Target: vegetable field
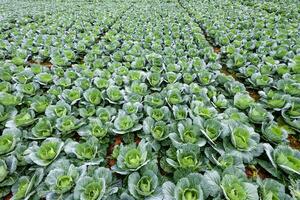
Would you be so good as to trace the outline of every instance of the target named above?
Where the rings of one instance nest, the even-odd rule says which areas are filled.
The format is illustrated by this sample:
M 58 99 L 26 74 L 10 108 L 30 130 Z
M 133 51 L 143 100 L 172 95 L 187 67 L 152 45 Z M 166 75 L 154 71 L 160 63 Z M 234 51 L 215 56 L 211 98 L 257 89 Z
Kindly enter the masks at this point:
M 11 200 L 219 200 L 300 200 L 300 2 L 296 0 L 174 0 L 96 0 L 92 1 L 58 0 L 49 1 L 39 0 L 0 0 L 0 199 Z

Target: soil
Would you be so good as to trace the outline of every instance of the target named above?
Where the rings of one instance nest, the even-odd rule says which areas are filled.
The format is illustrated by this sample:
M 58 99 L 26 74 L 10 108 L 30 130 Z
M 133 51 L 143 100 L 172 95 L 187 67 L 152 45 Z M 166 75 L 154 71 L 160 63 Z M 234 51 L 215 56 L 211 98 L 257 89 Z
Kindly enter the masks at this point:
M 214 52 L 218 54 L 221 52 L 221 48 L 219 47 L 213 47 Z
M 242 83 L 245 81 L 243 80 L 242 79 L 238 77 L 236 73 L 232 71 L 229 71 L 227 67 L 224 65 L 223 65 L 220 71 L 223 73 L 223 74 L 232 76 L 235 80 L 240 82 Z M 249 93 L 250 96 L 256 101 L 257 101 L 261 98 L 257 90 L 256 90 L 252 88 L 246 88 L 246 89 Z
M 120 135 L 116 135 L 118 136 L 115 136 L 114 143 L 112 143 L 109 147 L 107 153 L 107 157 L 106 155 L 108 165 L 110 168 L 114 165 L 116 164 L 116 160 L 111 157 L 111 155 L 115 146 L 118 145 L 120 145 L 122 142 L 122 137 Z
M 112 169 L 110 168 L 116 164 L 116 160 L 114 159 L 108 158 L 107 164 L 108 163 L 110 169 Z
M 135 138 L 135 143 L 138 144 L 141 142 L 141 137 L 140 139 L 137 135 Z
M 28 60 L 28 63 L 33 64 L 38 64 L 46 67 L 51 68 L 53 64 L 49 61 L 39 62 L 34 61 L 32 60 Z
M 232 76 L 235 80 L 239 81 L 239 79 L 236 74 L 235 72 L 229 71 L 227 67 L 224 65 L 223 64 L 221 69 L 222 70 L 220 70 L 223 74 Z
M 72 138 L 74 138 L 75 141 L 79 142 L 81 138 L 81 136 L 76 132 L 75 132 Z
M 10 194 L 8 194 L 5 198 L 4 196 L 4 200 L 10 200 L 12 197 L 13 196 L 11 192 Z
M 256 179 L 254 178 L 260 177 L 262 179 L 270 178 L 271 176 L 268 172 L 261 167 L 257 165 L 254 166 L 252 165 L 253 166 L 249 165 L 251 166 L 246 166 L 245 171 L 246 174 L 248 178 L 252 178 Z
M 294 136 L 290 134 L 289 136 L 288 134 L 288 139 L 290 143 L 289 142 L 290 146 L 291 147 L 295 149 L 300 150 L 300 141 Z
M 252 89 L 248 88 L 247 87 L 247 91 L 248 91 L 250 96 L 256 101 L 257 101 L 261 98 L 257 90 Z

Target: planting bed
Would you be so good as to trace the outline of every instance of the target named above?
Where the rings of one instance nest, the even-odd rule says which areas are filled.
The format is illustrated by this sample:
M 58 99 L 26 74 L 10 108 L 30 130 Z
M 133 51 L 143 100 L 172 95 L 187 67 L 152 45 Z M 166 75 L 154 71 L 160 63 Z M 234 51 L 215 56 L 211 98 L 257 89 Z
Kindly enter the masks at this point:
M 15 1 L 0 0 L 0 198 L 15 200 L 98 200 L 102 199 L 113 200 L 222 200 L 285 200 L 300 199 L 300 13 L 300 2 L 296 0 L 261 1 L 257 0 L 126 0 L 102 0 L 86 1 L 60 0 L 54 1 L 33 0 Z

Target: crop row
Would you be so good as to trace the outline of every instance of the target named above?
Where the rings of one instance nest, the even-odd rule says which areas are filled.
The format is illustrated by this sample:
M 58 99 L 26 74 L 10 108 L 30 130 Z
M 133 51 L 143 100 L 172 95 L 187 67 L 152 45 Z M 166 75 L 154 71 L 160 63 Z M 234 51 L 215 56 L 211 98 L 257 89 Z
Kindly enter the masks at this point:
M 0 183 L 1 197 L 8 195 L 13 199 L 81 199 L 85 200 L 118 199 L 126 200 L 143 199 L 153 200 L 242 199 L 299 199 L 300 153 L 297 149 L 299 128 L 299 46 L 296 18 L 299 14 L 295 1 L 288 2 L 289 11 L 284 10 L 281 2 L 253 4 L 249 1 L 184 1 L 178 0 L 112 1 L 72 2 L 71 1 L 46 3 L 38 1 L 37 5 L 30 1 L 17 4 L 20 10 L 32 7 L 32 15 L 25 20 L 26 15 L 20 15 L 15 19 L 2 17 L 5 22 L 0 35 L 0 124 Z M 12 9 L 9 4 L 2 4 L 3 10 L 10 15 Z

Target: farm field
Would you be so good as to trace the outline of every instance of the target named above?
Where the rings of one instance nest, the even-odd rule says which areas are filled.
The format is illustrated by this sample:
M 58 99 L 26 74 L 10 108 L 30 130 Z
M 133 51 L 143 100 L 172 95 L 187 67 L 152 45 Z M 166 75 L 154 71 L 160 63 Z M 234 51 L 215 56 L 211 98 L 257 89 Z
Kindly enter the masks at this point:
M 139 0 L 98 0 L 90 1 L 60 0 L 52 1 L 36 0 L 0 0 L 0 199 L 11 200 L 220 200 L 300 200 L 300 0 Z

